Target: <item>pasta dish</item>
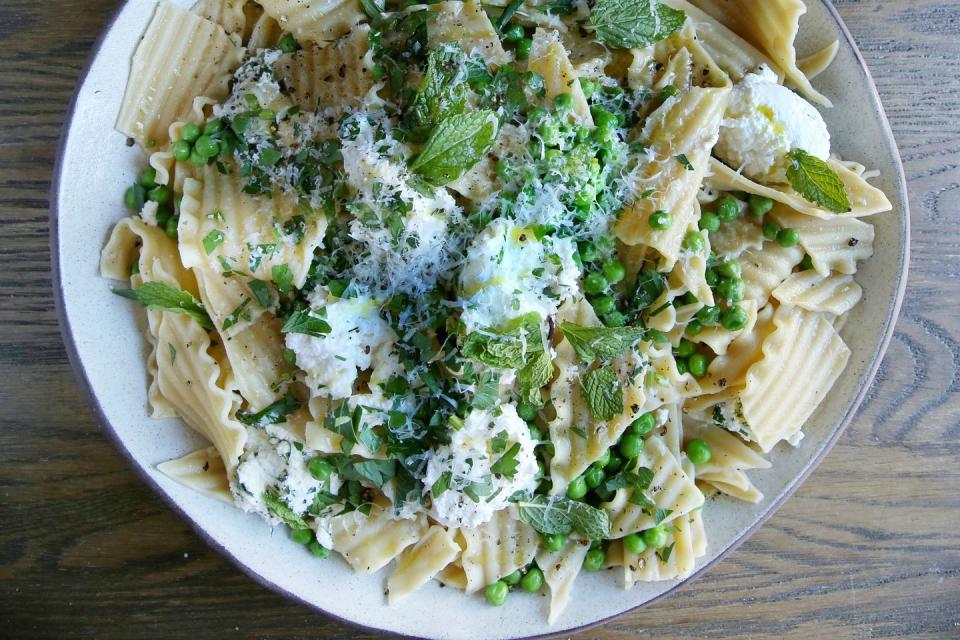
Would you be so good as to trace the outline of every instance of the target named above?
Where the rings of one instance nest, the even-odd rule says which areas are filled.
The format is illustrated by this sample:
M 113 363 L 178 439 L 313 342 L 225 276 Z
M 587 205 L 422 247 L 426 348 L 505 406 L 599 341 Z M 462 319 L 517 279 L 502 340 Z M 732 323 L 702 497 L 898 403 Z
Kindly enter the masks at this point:
M 551 624 L 562 614 L 580 572 L 608 569 L 622 585 L 687 578 L 707 549 L 708 498 L 717 495 L 756 504 L 764 498 L 754 482 L 774 451 L 797 446 L 851 355 L 839 332 L 863 293 L 854 279 L 858 263 L 873 255 L 874 228 L 865 218 L 892 209 L 865 166 L 839 157 L 821 112 L 831 104 L 809 81 L 832 62 L 837 44 L 799 59 L 793 45 L 805 7 L 800 0 L 447 0 L 433 4 L 388 0 L 201 0 L 190 12 L 161 1 L 134 55 L 117 127 L 145 156 L 123 198 L 128 212 L 115 226 L 100 259 L 103 276 L 130 282 L 113 290 L 145 308 L 151 416 L 180 418 L 211 445 L 158 467 L 166 476 L 264 519 L 302 545 L 305 561 L 337 555 L 357 572 L 382 574 L 390 604 L 434 580 L 499 606 L 524 592 L 547 594 Z

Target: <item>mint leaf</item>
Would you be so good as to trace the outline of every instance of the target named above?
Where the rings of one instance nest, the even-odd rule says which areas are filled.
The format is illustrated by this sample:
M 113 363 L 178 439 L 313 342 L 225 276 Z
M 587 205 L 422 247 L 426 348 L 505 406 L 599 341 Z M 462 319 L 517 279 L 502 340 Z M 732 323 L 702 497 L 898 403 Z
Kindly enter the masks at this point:
M 636 472 L 628 471 L 622 471 L 606 479 L 604 483 L 604 487 L 608 493 L 621 488 L 631 488 L 635 491 L 644 491 L 649 488 L 654 476 L 653 471 L 645 467 L 640 467 Z
M 538 353 L 521 369 L 517 373 L 517 380 L 520 385 L 521 400 L 540 408 L 544 403 L 540 389 L 548 384 L 553 376 L 553 364 L 549 353 L 543 350 L 541 345 Z
M 202 243 L 206 254 L 209 255 L 224 241 L 224 235 L 220 230 L 214 229 L 203 238 Z
M 396 475 L 396 467 L 395 460 L 391 459 L 385 460 L 363 460 L 354 463 L 352 469 L 357 478 L 366 480 L 378 488 L 382 487 Z M 347 472 L 346 477 L 350 479 L 351 474 Z
M 518 502 L 519 518 L 542 534 L 568 535 L 575 532 L 591 540 L 600 540 L 610 537 L 610 522 L 606 512 L 581 502 L 562 497 L 537 496 Z
M 560 327 L 564 335 L 571 344 L 581 360 L 585 362 L 592 362 L 596 359 L 608 360 L 618 357 L 643 338 L 646 330 L 636 327 L 587 327 L 569 322 L 563 322 Z
M 263 498 L 268 510 L 290 527 L 294 529 L 308 529 L 309 527 L 302 517 L 297 514 L 285 504 L 275 491 L 268 489 L 264 493 Z
M 590 13 L 590 24 L 593 28 L 596 39 L 605 45 L 626 48 L 642 48 L 665 39 L 679 30 L 684 24 L 686 17 L 684 12 L 661 4 L 659 0 L 597 0 Z
M 271 277 L 278 290 L 285 293 L 290 291 L 293 279 L 293 274 L 289 267 L 285 264 L 280 264 L 271 266 Z
M 669 509 L 657 508 L 655 512 L 655 525 L 658 525 L 664 521 L 673 511 Z
M 498 133 L 499 123 L 495 113 L 487 110 L 454 115 L 446 118 L 434 129 L 419 155 L 410 165 L 410 169 L 420 175 L 435 186 L 441 186 L 457 179 L 484 157 L 491 147 Z
M 248 426 L 265 426 L 285 422 L 288 416 L 301 407 L 300 402 L 289 393 L 287 395 L 264 408 L 260 411 L 255 413 L 251 413 L 241 410 L 236 411 L 236 419 L 240 422 Z
M 836 213 L 845 213 L 851 211 L 851 205 L 843 183 L 839 176 L 821 159 L 811 155 L 801 149 L 797 148 L 788 153 L 788 157 L 792 161 L 786 172 L 787 177 L 794 190 L 804 198 L 809 201 Z
M 409 109 L 404 116 L 404 122 L 413 135 L 413 140 L 422 141 L 445 118 L 451 115 L 462 113 L 464 109 L 467 72 L 467 57 L 457 45 L 448 45 L 430 51 L 424 76 Z
M 520 443 L 518 441 L 491 466 L 491 471 L 496 474 L 512 479 L 516 474 L 519 461 L 516 459 L 521 449 Z
M 252 300 L 248 298 L 240 303 L 223 321 L 222 330 L 226 331 L 228 329 L 237 324 L 242 320 L 250 320 L 250 314 L 247 310 L 247 307 L 251 304 Z
M 608 368 L 602 367 L 590 371 L 581 376 L 581 384 L 588 408 L 591 414 L 596 420 L 606 422 L 623 412 L 623 391 L 613 371 Z
M 503 329 L 497 330 L 492 329 L 473 332 L 465 337 L 461 352 L 465 357 L 473 358 L 491 367 L 507 369 L 521 369 L 535 356 L 544 351 L 539 316 L 533 312 L 515 320 Z
M 111 290 L 115 294 L 139 302 L 147 308 L 184 314 L 192 317 L 206 330 L 211 331 L 214 326 L 202 303 L 196 300 L 190 293 L 159 282 L 148 282 L 143 284 L 136 290 Z
M 310 315 L 309 311 L 298 311 L 291 315 L 284 324 L 280 331 L 283 333 L 299 333 L 309 335 L 313 337 L 323 337 L 331 332 L 331 326 L 324 320 Z
M 664 563 L 668 562 L 676 543 L 675 542 L 661 549 L 656 552 L 657 557 Z
M 268 283 L 258 279 L 253 279 L 248 282 L 248 286 L 257 302 L 261 307 L 265 308 L 269 307 L 273 304 L 274 298 L 273 292 Z

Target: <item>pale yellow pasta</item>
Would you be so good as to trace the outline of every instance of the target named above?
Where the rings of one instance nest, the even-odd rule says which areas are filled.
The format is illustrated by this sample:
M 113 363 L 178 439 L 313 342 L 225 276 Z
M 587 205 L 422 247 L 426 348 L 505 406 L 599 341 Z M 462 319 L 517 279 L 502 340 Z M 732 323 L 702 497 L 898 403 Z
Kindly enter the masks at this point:
M 758 305 L 756 300 L 748 299 L 738 304 L 747 313 L 748 322 L 743 329 L 733 331 L 726 329 L 720 325 L 705 328 L 699 333 L 692 337 L 693 341 L 708 345 L 716 355 L 724 355 L 732 342 L 742 335 L 752 332 L 757 319 Z
M 496 175 L 496 162 L 491 158 L 484 161 L 480 161 L 456 180 L 448 184 L 447 188 L 456 192 L 476 204 L 482 203 L 499 189 L 495 181 Z
M 352 27 L 364 19 L 359 3 L 354 0 L 322 0 L 307 2 L 303 0 L 259 0 L 265 14 L 273 18 L 283 30 L 292 33 L 297 40 L 320 43 L 334 40 L 350 31 Z
M 644 493 L 656 504 L 656 509 L 670 511 L 662 518 L 661 523 L 668 523 L 689 513 L 703 504 L 704 496 L 696 486 L 693 479 L 685 473 L 678 458 L 672 453 L 660 436 L 649 436 L 639 459 L 639 465 L 651 469 L 655 475 L 649 489 Z M 611 538 L 621 538 L 627 535 L 653 527 L 657 524 L 656 515 L 653 510 L 631 503 L 629 499 L 632 489 L 619 489 L 615 497 L 603 506 L 608 513 L 611 521 Z
M 423 537 L 428 528 L 427 519 L 422 515 L 412 520 L 394 519 L 390 517 L 389 510 L 375 505 L 367 516 L 357 511 L 331 518 L 331 530 L 334 550 L 341 554 L 355 572 L 362 573 L 374 573 L 396 558 L 408 547 L 414 544 Z
M 247 22 L 245 10 L 248 0 L 199 0 L 196 5 L 192 8 L 192 12 L 197 14 L 206 19 L 221 25 L 227 33 L 233 34 L 237 33 L 243 34 Z
M 745 386 L 739 397 L 749 436 L 765 452 L 769 452 L 779 441 L 796 438 L 804 424 L 822 401 L 844 369 L 850 356 L 850 351 L 829 321 L 822 316 L 793 307 L 779 307 L 774 317 L 775 331 L 768 336 L 762 347 L 763 357 L 747 371 Z
M 807 270 L 793 274 L 771 293 L 781 304 L 797 306 L 809 311 L 824 312 L 839 316 L 851 310 L 862 298 L 862 289 L 854 280 L 852 275 L 832 274 L 825 277 L 815 270 Z
M 726 191 L 742 191 L 767 197 L 803 214 L 824 219 L 832 219 L 840 217 L 862 217 L 879 213 L 890 211 L 892 206 L 885 194 L 880 190 L 868 183 L 864 174 L 853 170 L 844 162 L 831 158 L 826 163 L 841 178 L 851 205 L 851 211 L 838 213 L 827 211 L 805 199 L 787 185 L 762 185 L 750 180 L 716 159 L 711 160 L 711 182 L 716 188 Z
M 855 274 L 858 261 L 872 257 L 875 232 L 873 225 L 855 218 L 837 217 L 830 219 L 819 219 L 801 214 L 779 205 L 772 213 L 773 218 L 782 226 L 796 229 L 800 236 L 800 244 L 810 257 L 817 272 L 826 277 L 831 271 L 843 274 Z
M 168 142 L 168 128 L 173 122 L 190 118 L 195 96 L 206 96 L 222 101 L 228 94 L 230 76 L 242 60 L 243 48 L 237 45 L 218 24 L 164 2 L 160 5 L 135 53 L 121 109 L 116 126 L 119 131 L 132 138 L 145 148 L 152 149 Z
M 696 253 L 688 252 L 682 253 L 674 266 L 674 271 L 679 281 L 683 286 L 685 290 L 693 294 L 703 306 L 713 306 L 715 302 L 713 291 L 706 280 L 707 259 L 712 249 L 708 234 L 703 234 L 706 241 L 704 250 Z M 699 203 L 694 201 L 695 217 L 699 219 Z M 696 225 L 692 225 L 687 231 L 695 232 L 699 230 Z
M 245 8 L 247 19 L 244 41 L 250 51 L 255 51 L 273 46 L 282 37 L 283 29 L 275 18 L 264 12 L 260 5 L 250 1 Z
M 305 111 L 317 111 L 335 107 L 341 109 L 355 108 L 373 85 L 372 71 L 374 64 L 369 47 L 369 25 L 358 25 L 346 36 L 334 42 L 321 45 L 309 44 L 298 51 L 282 56 L 274 65 L 275 77 L 282 82 L 294 103 Z
M 801 72 L 809 79 L 813 79 L 825 71 L 834 61 L 839 51 L 839 41 L 835 40 L 830 44 L 815 52 L 798 60 L 797 65 Z
M 747 370 L 761 357 L 761 346 L 766 338 L 775 328 L 773 321 L 774 305 L 769 305 L 757 313 L 751 330 L 743 332 L 727 346 L 724 354 L 719 355 L 710 363 L 706 376 L 699 381 L 704 394 L 714 394 L 733 387 L 741 387 L 745 382 Z M 693 400 L 702 402 L 702 397 Z
M 711 249 L 719 256 L 726 258 L 736 258 L 748 250 L 760 250 L 764 243 L 761 225 L 756 217 L 744 215 L 733 221 L 722 224 L 717 231 L 708 233 Z
M 438 13 L 429 26 L 428 31 L 430 47 L 434 47 L 440 44 L 457 42 L 468 56 L 479 55 L 489 64 L 504 64 L 510 61 L 511 57 L 503 48 L 501 41 L 482 6 L 474 0 L 461 1 L 457 0 L 450 0 L 430 5 L 430 9 Z
M 461 528 L 460 533 L 466 542 L 460 559 L 466 578 L 465 592 L 473 593 L 527 565 L 533 560 L 539 546 L 539 534 L 531 527 L 518 519 L 515 508 L 511 507 L 496 512 L 490 521 L 473 528 Z
M 576 539 L 568 541 L 564 548 L 557 552 L 550 552 L 544 549 L 537 554 L 536 561 L 543 573 L 545 582 L 550 593 L 548 620 L 549 625 L 555 623 L 570 601 L 574 582 L 582 567 L 584 559 L 590 548 L 590 542 Z
M 783 73 L 787 81 L 797 87 L 807 98 L 824 106 L 832 106 L 831 101 L 814 89 L 809 80 L 797 66 L 797 56 L 794 44 L 799 28 L 800 17 L 808 11 L 802 0 L 766 0 L 759 2 L 752 0 L 691 0 L 694 4 L 718 19 L 766 54 Z
M 593 121 L 586 98 L 570 59 L 557 31 L 539 28 L 534 33 L 528 68 L 543 76 L 546 98 L 550 100 L 563 93 L 569 94 L 573 101 L 573 113 L 579 121 L 586 126 L 593 126 Z
M 449 530 L 437 524 L 431 527 L 417 543 L 403 552 L 398 558 L 396 567 L 387 582 L 387 596 L 389 604 L 393 604 L 415 591 L 431 580 L 460 554 L 461 549 L 454 538 L 455 530 Z
M 649 548 L 640 554 L 634 554 L 624 549 L 623 560 L 625 588 L 630 588 L 638 582 L 646 582 L 684 579 L 693 573 L 696 558 L 705 552 L 706 536 L 703 528 L 701 511 L 697 510 L 674 521 L 673 539 L 671 544 L 660 550 Z M 669 548 L 669 556 L 665 555 Z
M 247 402 L 251 411 L 257 411 L 265 407 L 275 400 L 279 392 L 278 386 L 283 379 L 283 374 L 291 370 L 283 358 L 284 343 L 280 330 L 282 322 L 266 313 L 259 321 L 248 325 L 223 340 L 225 353 L 231 365 L 235 387 Z
M 158 464 L 156 469 L 168 477 L 186 487 L 213 498 L 232 505 L 234 501 L 229 485 L 226 469 L 218 451 L 215 447 L 207 447 L 194 451 L 180 458 Z
M 763 495 L 753 484 L 745 472 L 749 470 L 770 468 L 771 463 L 735 435 L 714 425 L 688 423 L 686 431 L 689 439 L 696 438 L 702 439 L 710 446 L 711 456 L 709 461 L 696 466 L 696 481 L 707 483 L 723 493 L 744 501 L 756 503 L 763 499 Z
M 651 115 L 643 131 L 643 137 L 656 156 L 656 161 L 647 166 L 636 180 L 634 192 L 638 198 L 623 211 L 615 227 L 617 237 L 626 244 L 633 245 L 643 243 L 656 249 L 662 257 L 661 270 L 669 271 L 678 259 L 685 232 L 696 222 L 696 197 L 708 168 L 710 152 L 718 137 L 720 123 L 731 91 L 725 88 L 693 88 L 677 97 L 672 98 Z M 660 209 L 672 212 L 673 224 L 667 230 L 656 230 L 649 226 L 650 213 Z M 638 197 L 650 188 L 655 192 L 648 198 Z M 688 164 L 680 161 L 682 155 Z
M 671 62 L 676 56 L 686 57 L 690 75 L 685 84 L 685 88 L 691 85 L 705 87 L 728 87 L 732 85 L 730 75 L 721 68 L 711 54 L 703 45 L 700 39 L 699 34 L 693 22 L 688 20 L 683 27 L 664 42 L 667 47 L 673 47 L 674 51 L 671 55 Z M 668 62 L 663 73 L 654 85 L 654 89 L 659 89 L 671 83 L 664 81 L 664 76 L 669 72 L 670 62 Z
M 794 268 L 802 261 L 804 252 L 802 246 L 784 247 L 776 242 L 765 242 L 760 249 L 750 249 L 739 255 L 739 261 L 741 265 L 745 299 L 754 300 L 760 308 L 766 304 L 772 291 L 790 276 Z

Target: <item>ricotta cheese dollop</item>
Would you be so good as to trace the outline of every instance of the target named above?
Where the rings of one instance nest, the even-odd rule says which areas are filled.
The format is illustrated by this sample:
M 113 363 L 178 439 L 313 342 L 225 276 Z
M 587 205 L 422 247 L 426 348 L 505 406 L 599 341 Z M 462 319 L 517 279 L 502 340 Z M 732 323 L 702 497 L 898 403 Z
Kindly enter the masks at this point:
M 299 333 L 287 333 L 285 340 L 286 346 L 295 353 L 297 366 L 306 372 L 306 382 L 315 395 L 343 398 L 350 397 L 359 372 L 375 367 L 372 381 L 377 382 L 381 377 L 375 374 L 379 368 L 395 370 L 391 349 L 397 338 L 386 321 L 379 316 L 378 305 L 374 299 L 365 295 L 343 299 L 329 298 L 323 303 L 324 293 L 310 297 L 315 314 L 324 319 L 330 327 L 330 332 L 321 338 Z
M 500 327 L 514 319 L 533 312 L 544 318 L 554 315 L 562 302 L 576 294 L 580 272 L 574 260 L 575 247 L 573 239 L 544 237 L 541 241 L 532 229 L 518 226 L 505 219 L 497 219 L 477 236 L 468 250 L 460 281 L 461 295 L 464 307 L 461 319 L 469 332 L 479 329 Z
M 510 506 L 509 498 L 517 492 L 532 493 L 537 487 L 538 466 L 534 450 L 536 444 L 531 437 L 526 423 L 518 415 L 513 404 L 504 404 L 495 412 L 474 410 L 466 416 L 460 429 L 452 430 L 450 444 L 439 447 L 428 460 L 424 482 L 426 488 L 435 488 L 442 477 L 447 479 L 447 489 L 432 494 L 431 516 L 446 526 L 475 527 L 489 521 L 496 512 Z M 514 457 L 517 465 L 512 476 L 493 473 L 492 466 L 517 443 L 520 449 Z
M 821 115 L 814 106 L 786 87 L 778 84 L 775 74 L 767 67 L 761 66 L 756 73 L 746 75 L 742 81 L 734 87 L 721 128 L 715 152 L 719 158 L 751 179 L 770 184 L 787 182 L 786 171 L 789 161 L 786 154 L 798 148 L 825 161 L 830 154 L 830 134 Z

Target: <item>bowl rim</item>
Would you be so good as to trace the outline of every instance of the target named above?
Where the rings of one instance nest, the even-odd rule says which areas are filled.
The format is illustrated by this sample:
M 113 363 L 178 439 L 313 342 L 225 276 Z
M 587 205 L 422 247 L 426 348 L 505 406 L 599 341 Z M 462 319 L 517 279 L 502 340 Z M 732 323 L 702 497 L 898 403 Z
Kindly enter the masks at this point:
M 536 635 L 516 636 L 514 640 L 547 640 L 588 630 L 654 603 L 705 573 L 748 539 L 791 497 L 823 460 L 852 421 L 871 388 L 895 330 L 905 295 L 908 276 L 911 237 L 909 200 L 905 172 L 894 134 L 872 75 L 854 38 L 831 0 L 817 0 L 825 9 L 855 57 L 858 68 L 866 82 L 870 97 L 878 109 L 884 144 L 892 159 L 898 198 L 901 204 L 899 212 L 901 247 L 898 257 L 899 280 L 882 326 L 881 336 L 870 356 L 870 362 L 841 418 L 835 425 L 831 434 L 781 493 L 751 524 L 745 531 L 717 553 L 715 557 L 649 600 L 615 614 L 582 625 Z M 128 4 L 122 3 L 111 15 L 94 43 L 78 78 L 60 133 L 49 195 L 49 246 L 55 309 L 61 336 L 72 372 L 113 444 L 122 454 L 131 469 L 208 545 L 256 583 L 312 611 L 355 628 L 402 638 L 420 638 L 373 626 L 330 612 L 257 573 L 222 545 L 185 511 L 173 497 L 167 494 L 136 459 L 107 417 L 99 399 L 94 392 L 76 345 L 65 306 L 59 247 L 59 204 L 64 165 L 64 154 L 70 135 L 80 93 L 87 81 L 92 65 L 99 55 L 103 44 Z

